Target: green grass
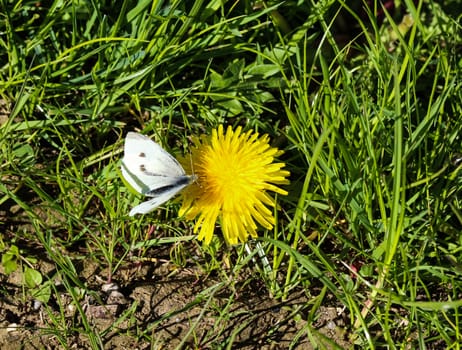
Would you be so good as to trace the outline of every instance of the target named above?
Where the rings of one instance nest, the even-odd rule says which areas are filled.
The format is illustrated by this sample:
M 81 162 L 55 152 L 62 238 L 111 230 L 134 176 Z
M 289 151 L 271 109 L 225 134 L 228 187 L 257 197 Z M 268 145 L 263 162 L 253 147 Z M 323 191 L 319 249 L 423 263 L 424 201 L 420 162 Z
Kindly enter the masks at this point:
M 342 1 L 265 3 L 204 1 L 186 2 L 120 2 L 115 9 L 112 2 L 18 2 L 2 0 L 0 12 L 0 255 L 0 302 L 24 306 L 40 299 L 45 322 L 32 327 L 33 335 L 53 338 L 62 349 L 77 343 L 97 350 L 119 335 L 128 343 L 153 348 L 202 348 L 225 349 L 282 344 L 284 322 L 293 322 L 297 331 L 283 347 L 296 348 L 308 340 L 314 348 L 459 348 L 462 299 L 462 58 L 460 2 L 403 1 L 394 13 L 385 13 L 383 24 L 372 6 L 365 12 L 365 2 L 352 9 Z M 277 224 L 273 231 L 260 230 L 260 239 L 245 246 L 226 247 L 218 229 L 210 247 L 196 241 L 191 224 L 177 217 L 178 202 L 172 201 L 147 216 L 131 218 L 127 215 L 137 199 L 124 185 L 119 169 L 125 133 L 139 129 L 161 142 L 172 154 L 187 154 L 191 136 L 209 133 L 220 124 L 242 127 L 270 135 L 273 145 L 285 151 L 281 157 L 291 174 L 288 197 L 278 196 Z M 112 282 L 120 284 L 128 302 L 110 324 L 96 326 L 87 311 L 94 305 L 106 305 L 100 284 Z M 159 281 L 180 292 L 180 299 L 168 310 L 148 309 L 132 292 L 143 282 L 157 287 Z M 259 302 L 273 303 L 286 312 L 283 322 L 261 325 L 258 318 L 263 307 Z M 338 308 L 340 315 L 332 316 L 337 334 L 325 335 L 317 323 L 326 308 Z M 166 341 L 161 328 L 184 316 L 189 326 L 173 341 Z M 254 326 L 261 337 L 246 331 Z M 95 273 L 84 274 L 89 263 Z

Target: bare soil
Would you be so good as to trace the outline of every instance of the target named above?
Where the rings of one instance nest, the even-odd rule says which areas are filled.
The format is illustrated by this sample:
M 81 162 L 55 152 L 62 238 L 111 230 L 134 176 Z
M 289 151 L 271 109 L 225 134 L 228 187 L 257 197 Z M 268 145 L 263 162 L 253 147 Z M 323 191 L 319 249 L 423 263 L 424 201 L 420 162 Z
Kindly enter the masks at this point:
M 179 268 L 165 260 L 139 261 L 121 269 L 108 281 L 108 270 L 100 270 L 100 265 L 89 259 L 77 262 L 79 280 L 84 283 L 86 289 L 74 288 L 77 296 L 72 297 L 62 281 L 56 274 L 55 265 L 45 257 L 36 265 L 43 275 L 52 278 L 55 291 L 47 304 L 41 304 L 31 298 L 24 289 L 22 273 L 16 272 L 6 275 L 0 264 L 0 349 L 88 349 L 96 346 L 102 349 L 196 349 L 199 343 L 201 349 L 214 349 L 227 341 L 233 344 L 231 349 L 312 349 L 306 329 L 309 326 L 318 337 L 326 337 L 326 348 L 331 348 L 328 344 L 329 339 L 345 348 L 350 345 L 345 339 L 343 310 L 337 307 L 320 307 L 317 311 L 316 324 L 307 325 L 306 318 L 312 307 L 306 291 L 300 290 L 292 292 L 287 300 L 282 301 L 271 298 L 267 289 L 255 271 L 247 271 L 248 276 L 240 276 L 238 281 L 224 285 L 219 283 L 224 279 L 205 275 L 195 267 Z M 84 328 L 97 330 L 100 337 L 92 342 Z

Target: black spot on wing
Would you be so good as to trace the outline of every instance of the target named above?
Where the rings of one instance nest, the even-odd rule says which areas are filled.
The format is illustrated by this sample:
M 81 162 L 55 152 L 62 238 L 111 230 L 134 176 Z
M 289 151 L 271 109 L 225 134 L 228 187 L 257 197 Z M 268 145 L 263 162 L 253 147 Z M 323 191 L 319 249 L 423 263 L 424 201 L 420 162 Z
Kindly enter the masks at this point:
M 161 174 L 162 173 L 157 173 L 150 171 L 148 171 L 145 164 L 140 164 L 139 169 L 144 175 L 156 177 L 162 177 L 166 178 L 167 177 L 171 177 L 171 175 Z M 187 178 L 189 177 L 187 176 L 183 176 Z
M 147 169 L 145 164 L 140 164 L 139 169 L 143 174 L 148 176 L 163 177 L 169 177 L 169 175 L 160 174 L 149 171 Z
M 142 158 L 146 158 L 146 154 L 143 152 L 141 152 L 138 156 Z

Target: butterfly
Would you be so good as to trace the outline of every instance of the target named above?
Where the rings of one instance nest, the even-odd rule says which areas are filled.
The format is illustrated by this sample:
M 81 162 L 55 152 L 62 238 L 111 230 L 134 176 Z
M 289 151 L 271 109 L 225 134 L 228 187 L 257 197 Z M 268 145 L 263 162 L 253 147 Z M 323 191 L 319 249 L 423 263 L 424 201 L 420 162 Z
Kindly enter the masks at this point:
M 152 199 L 142 203 L 131 209 L 129 215 L 133 216 L 136 214 L 145 214 L 153 210 L 170 199 L 187 186 L 197 179 L 195 175 L 187 175 L 182 167 L 177 160 L 159 145 L 149 138 L 141 134 L 134 132 L 129 132 L 126 137 L 121 169 L 123 176 L 130 185 L 138 192 Z

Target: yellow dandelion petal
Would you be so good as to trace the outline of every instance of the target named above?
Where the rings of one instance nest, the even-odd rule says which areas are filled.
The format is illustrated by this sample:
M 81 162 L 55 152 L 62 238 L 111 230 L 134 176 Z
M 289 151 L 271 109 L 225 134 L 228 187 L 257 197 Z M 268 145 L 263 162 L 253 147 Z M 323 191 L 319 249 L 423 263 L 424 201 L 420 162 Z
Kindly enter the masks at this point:
M 271 209 L 276 207 L 275 200 L 266 192 L 271 191 L 285 196 L 288 192 L 276 186 L 290 183 L 286 178 L 291 174 L 283 169 L 285 163 L 274 163 L 274 159 L 283 152 L 270 146 L 268 135 L 259 137 L 258 133 L 250 131 L 242 132 L 242 128 L 238 127 L 234 130 L 230 127 L 224 132 L 223 126 L 219 126 L 209 137 L 203 135 L 193 139 L 194 146 L 191 152 L 191 157 L 182 158 L 182 163 L 186 170 L 194 173 L 198 180 L 182 192 L 183 201 L 179 214 L 189 220 L 196 220 L 193 231 L 198 234 L 198 239 L 203 240 L 206 244 L 210 243 L 218 221 L 225 240 L 230 244 L 235 244 L 246 241 L 249 236 L 257 237 L 258 224 L 267 229 L 271 229 L 276 222 Z

